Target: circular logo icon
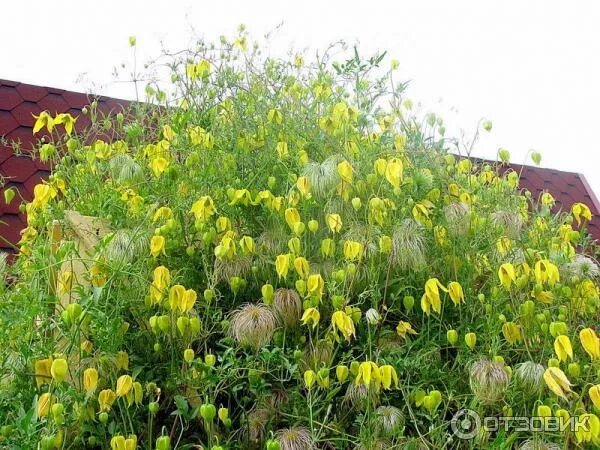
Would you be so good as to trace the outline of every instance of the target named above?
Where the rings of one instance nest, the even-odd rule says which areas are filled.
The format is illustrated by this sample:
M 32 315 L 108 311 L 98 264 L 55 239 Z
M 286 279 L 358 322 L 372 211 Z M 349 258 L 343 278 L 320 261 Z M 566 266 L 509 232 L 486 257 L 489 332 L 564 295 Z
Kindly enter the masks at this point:
M 453 417 L 451 421 L 451 428 L 454 435 L 461 439 L 466 440 L 473 439 L 478 433 L 481 426 L 481 421 L 479 415 L 474 411 L 467 409 L 461 409 Z

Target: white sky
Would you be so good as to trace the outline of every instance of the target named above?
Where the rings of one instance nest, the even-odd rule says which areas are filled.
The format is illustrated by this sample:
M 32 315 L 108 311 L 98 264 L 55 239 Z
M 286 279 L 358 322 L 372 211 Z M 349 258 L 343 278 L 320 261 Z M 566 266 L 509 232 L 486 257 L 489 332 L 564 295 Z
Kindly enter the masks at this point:
M 493 133 L 484 133 L 475 150 L 475 155 L 494 158 L 498 147 L 510 149 L 513 163 L 531 163 L 525 156 L 531 148 L 542 152 L 542 166 L 583 173 L 600 197 L 600 151 L 597 138 L 600 98 L 600 3 L 596 0 L 505 0 L 501 1 L 429 0 L 359 1 L 305 0 L 287 1 L 181 0 L 159 1 L 115 0 L 58 2 L 23 0 L 2 2 L 0 6 L 0 78 L 121 97 L 133 97 L 132 86 L 114 83 L 112 68 L 132 59 L 127 37 L 137 36 L 138 59 L 142 62 L 161 53 L 161 41 L 170 51 L 186 48 L 194 33 L 212 41 L 222 34 L 232 37 L 239 23 L 245 23 L 251 35 L 258 38 L 283 22 L 283 28 L 275 34 L 271 53 L 282 53 L 292 46 L 298 50 L 323 48 L 332 41 L 343 39 L 350 44 L 358 43 L 363 53 L 386 50 L 401 63 L 399 76 L 412 81 L 407 94 L 415 103 L 421 102 L 423 112 L 434 112 L 444 116 L 448 136 L 458 136 L 463 129 L 471 137 L 479 119 L 484 117 L 493 121 Z

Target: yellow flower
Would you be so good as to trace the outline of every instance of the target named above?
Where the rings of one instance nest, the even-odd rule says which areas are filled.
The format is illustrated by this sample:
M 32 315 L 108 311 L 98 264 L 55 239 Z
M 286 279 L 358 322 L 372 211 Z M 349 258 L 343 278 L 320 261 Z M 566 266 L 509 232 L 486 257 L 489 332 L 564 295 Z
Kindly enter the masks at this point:
M 302 176 L 298 178 L 296 182 L 296 186 L 300 192 L 304 197 L 309 197 L 310 195 L 310 183 L 307 177 L 303 176 Z
M 277 143 L 276 150 L 280 158 L 282 159 L 286 158 L 289 154 L 288 146 L 287 142 L 281 141 Z
M 473 350 L 476 344 L 477 337 L 475 333 L 471 332 L 465 335 L 465 342 L 468 347 L 472 350 Z
M 54 125 L 54 120 L 48 112 L 49 111 L 42 111 L 39 116 L 32 115 L 36 120 L 34 124 L 33 130 L 33 134 L 35 134 L 45 127 L 47 128 L 49 132 L 52 132 Z
M 592 360 L 600 358 L 600 339 L 594 330 L 590 328 L 585 328 L 580 331 L 579 335 L 580 341 L 584 349 Z
M 194 306 L 197 299 L 197 294 L 195 290 L 191 289 L 187 289 L 184 294 L 180 304 L 179 303 L 179 308 L 181 312 L 186 313 L 190 311 Z
M 239 245 L 244 255 L 250 255 L 254 253 L 255 249 L 255 243 L 252 237 L 248 236 L 244 236 L 239 240 Z
M 85 390 L 87 394 L 91 394 L 96 390 L 98 382 L 98 371 L 94 368 L 86 368 L 83 374 L 83 385 Z
M 537 283 L 542 284 L 546 282 L 551 286 L 555 286 L 553 285 L 560 280 L 558 268 L 554 264 L 547 260 L 541 260 L 535 263 L 534 269 L 534 273 Z
M 354 323 L 351 317 L 341 310 L 333 312 L 332 316 L 331 321 L 334 332 L 340 331 L 343 335 L 346 340 L 350 341 L 351 337 L 355 336 L 355 330 Z
M 506 237 L 502 237 L 497 240 L 496 245 L 498 252 L 503 256 L 510 251 L 512 247 L 512 243 L 510 239 Z
M 464 294 L 462 286 L 457 282 L 453 281 L 448 284 L 447 290 L 448 288 L 449 295 L 454 304 L 457 305 L 462 302 L 464 303 Z
M 229 218 L 224 216 L 219 216 L 215 222 L 215 227 L 218 233 L 225 233 L 231 230 L 232 228 L 231 222 Z
M 135 450 L 137 447 L 137 437 L 134 435 L 129 436 L 127 439 L 122 435 L 112 436 L 110 443 L 111 445 L 111 450 Z
M 373 381 L 377 389 L 381 382 L 381 373 L 377 364 L 371 361 L 366 361 L 361 363 L 358 369 L 358 373 L 355 379 L 355 384 L 359 385 L 362 384 L 369 386 Z
M 310 269 L 308 261 L 303 257 L 296 257 L 294 260 L 294 267 L 298 275 L 301 279 L 306 279 L 309 275 Z
M 381 380 L 382 387 L 385 389 L 391 389 L 392 383 L 393 383 L 397 389 L 399 382 L 397 373 L 395 369 L 390 365 L 384 365 L 379 368 Z
M 50 372 L 51 371 L 52 378 L 58 382 L 62 382 L 66 376 L 68 372 L 68 366 L 67 361 L 63 358 L 58 358 L 52 361 Z
M 600 410 L 600 384 L 597 384 L 589 388 L 588 393 L 588 394 L 594 405 L 594 406 Z
M 349 183 L 351 184 L 353 180 L 353 169 L 351 165 L 347 160 L 344 160 L 338 164 L 337 167 L 338 173 L 340 176 L 343 182 Z
M 183 304 L 183 300 L 185 293 L 185 287 L 181 285 L 177 284 L 172 286 L 169 290 L 168 300 L 170 309 L 173 311 L 177 310 Z
M 311 389 L 317 379 L 317 374 L 312 370 L 308 370 L 304 372 L 303 376 L 305 385 L 307 389 Z
M 583 413 L 577 419 L 577 424 L 575 433 L 578 443 L 587 442 L 593 442 L 597 448 L 600 443 L 600 418 L 594 414 L 588 413 Z
M 385 168 L 384 174 L 387 181 L 395 188 L 399 188 L 402 180 L 403 172 L 403 165 L 401 160 L 397 158 L 391 158 L 388 162 Z
M 404 321 L 400 321 L 397 326 L 396 328 L 397 334 L 403 338 L 405 338 L 407 334 L 417 335 L 416 334 L 418 333 L 411 327 L 413 326 L 409 323 Z
M 56 115 L 54 119 L 54 125 L 63 124 L 66 132 L 68 136 L 71 136 L 75 122 L 76 122 L 77 118 L 72 117 L 69 113 L 61 113 Z
M 280 280 L 282 278 L 286 279 L 288 273 L 290 264 L 291 256 L 290 254 L 283 254 L 277 256 L 275 263 L 276 271 Z
M 53 190 L 51 186 L 44 184 L 37 184 L 34 188 L 34 197 L 32 201 L 33 208 L 39 208 L 45 206 L 50 200 L 53 196 Z
M 560 361 L 565 361 L 569 358 L 573 359 L 573 351 L 572 347 L 571 342 L 568 336 L 564 335 L 560 335 L 555 338 L 554 344 L 554 350 Z
M 339 382 L 342 383 L 347 379 L 349 372 L 349 368 L 345 365 L 338 365 L 336 368 L 336 377 Z
M 166 169 L 168 165 L 168 161 L 165 158 L 161 157 L 156 157 L 150 162 L 149 166 L 156 177 L 160 177 L 160 176 Z
M 516 281 L 516 278 L 514 266 L 510 263 L 506 263 L 501 265 L 498 271 L 498 276 L 503 286 L 508 290 L 510 289 L 512 283 Z
M 155 222 L 160 219 L 165 221 L 173 218 L 173 211 L 167 206 L 162 206 L 155 211 L 154 210 L 154 214 L 152 217 L 152 222 Z
M 210 196 L 203 196 L 193 204 L 190 212 L 194 214 L 196 219 L 202 222 L 206 222 L 211 216 L 215 214 L 215 210 L 213 201 Z
M 299 213 L 297 209 L 295 208 L 289 208 L 285 210 L 284 216 L 286 221 L 288 225 L 292 231 L 294 230 L 294 226 L 301 221 L 301 218 Z
M 510 344 L 513 344 L 520 341 L 522 338 L 521 332 L 521 328 L 513 322 L 505 322 L 502 327 L 502 331 L 505 338 Z
M 572 392 L 570 388 L 572 386 L 570 382 L 564 373 L 560 368 L 556 367 L 549 367 L 544 373 L 543 377 L 547 386 L 550 390 L 558 396 L 566 399 L 566 394 L 570 393 Z
M 427 228 L 431 228 L 432 224 L 430 217 L 430 209 L 433 208 L 433 204 L 427 200 L 423 200 L 418 202 L 413 206 L 412 210 L 412 214 L 415 220 Z
M 221 240 L 220 244 L 216 246 L 214 252 L 215 256 L 219 259 L 230 259 L 237 254 L 236 248 L 236 244 L 230 236 L 226 234 Z
M 327 214 L 325 219 L 328 227 L 334 233 L 340 232 L 342 226 L 342 222 L 341 218 L 339 214 Z
M 158 236 L 156 235 L 151 238 L 150 245 L 150 249 L 151 255 L 155 258 L 161 253 L 165 254 L 165 237 L 163 236 Z
M 105 389 L 99 393 L 98 400 L 101 412 L 106 412 L 110 410 L 113 404 L 116 399 L 116 393 L 110 389 Z
M 56 403 L 56 397 L 48 392 L 42 394 L 38 397 L 37 406 L 37 414 L 39 418 L 43 418 L 43 417 L 47 416 L 53 404 Z
M 444 292 L 448 292 L 447 290 L 440 282 L 437 278 L 429 278 L 425 283 L 425 291 L 421 299 L 421 307 L 424 312 L 429 315 L 432 308 L 434 312 L 441 313 L 441 302 L 439 290 L 440 287 Z
M 345 241 L 343 250 L 344 256 L 348 261 L 353 261 L 361 259 L 363 251 L 363 246 L 360 242 L 350 241 Z
M 35 361 L 34 366 L 34 370 L 36 379 L 37 388 L 46 383 L 49 383 L 52 376 L 51 373 L 52 358 L 48 358 L 44 359 Z
M 324 280 L 320 274 L 313 274 L 308 277 L 307 284 L 308 291 L 311 296 L 320 299 L 322 298 L 324 289 Z
M 571 208 L 571 213 L 574 217 L 579 227 L 581 224 L 581 218 L 587 219 L 586 220 L 591 222 L 592 216 L 591 212 L 588 206 L 583 203 L 577 203 L 573 204 Z
M 555 199 L 554 198 L 550 193 L 546 192 L 544 192 L 541 197 L 541 203 L 546 206 L 551 206 L 555 203 Z
M 312 307 L 304 311 L 303 315 L 302 316 L 301 321 L 303 325 L 307 325 L 312 324 L 312 327 L 315 328 L 320 320 L 320 314 L 319 312 L 316 308 Z
M 170 273 L 168 269 L 163 266 L 159 266 L 154 269 L 153 274 L 153 281 L 150 289 L 151 297 L 154 303 L 159 303 L 162 299 L 167 287 L 170 283 Z
M 115 392 L 117 397 L 122 397 L 127 395 L 133 386 L 133 380 L 131 376 L 127 375 L 122 375 L 117 379 L 116 388 L 116 392 Z
M 321 252 L 324 258 L 325 257 L 331 257 L 334 255 L 335 249 L 335 244 L 333 240 L 329 238 L 327 238 L 322 240 L 321 245 Z
M 116 355 L 115 360 L 117 370 L 128 370 L 129 368 L 129 357 L 127 353 L 123 351 L 119 351 Z

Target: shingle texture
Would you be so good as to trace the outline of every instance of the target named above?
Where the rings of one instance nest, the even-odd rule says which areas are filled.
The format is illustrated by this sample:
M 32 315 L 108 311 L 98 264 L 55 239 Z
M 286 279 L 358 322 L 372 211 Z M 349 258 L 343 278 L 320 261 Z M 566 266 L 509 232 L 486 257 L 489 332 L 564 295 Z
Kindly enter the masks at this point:
M 2 190 L 13 186 L 25 200 L 31 200 L 34 186 L 50 174 L 50 166 L 32 158 L 31 151 L 45 134 L 41 132 L 33 135 L 32 128 L 35 120 L 33 116 L 43 111 L 47 111 L 53 115 L 57 113 L 68 113 L 79 118 L 74 126 L 78 132 L 90 124 L 89 119 L 81 113 L 82 108 L 95 100 L 98 102 L 98 110 L 105 114 L 122 110 L 128 103 L 127 101 L 104 97 L 100 97 L 53 88 L 33 85 L 0 79 L 0 176 L 5 184 Z M 0 251 L 14 251 L 12 245 L 20 240 L 20 230 L 24 228 L 26 223 L 24 215 L 19 212 L 19 196 L 16 197 L 10 205 L 6 205 L 2 194 L 0 198 L 0 242 Z M 19 150 L 15 152 L 15 143 Z
M 546 191 L 551 193 L 556 200 L 555 211 L 569 211 L 572 205 L 578 202 L 585 203 L 590 209 L 593 215 L 592 220 L 588 225 L 588 231 L 596 240 L 600 241 L 600 203 L 583 175 L 578 173 L 568 172 L 552 169 L 524 165 L 512 164 L 508 167 L 504 167 L 504 171 L 511 169 L 520 174 L 520 188 L 531 191 L 533 199 L 538 199 L 542 192 Z
M 34 116 L 45 110 L 52 114 L 66 112 L 79 117 L 75 127 L 78 132 L 90 124 L 89 119 L 81 114 L 82 108 L 94 100 L 98 101 L 98 109 L 105 114 L 121 110 L 130 102 L 106 97 L 94 97 L 86 94 L 4 80 L 0 79 L 0 138 L 4 137 L 7 142 L 0 141 L 0 175 L 4 179 L 6 188 L 14 186 L 23 198 L 31 200 L 34 186 L 42 179 L 49 175 L 50 169 L 47 165 L 31 157 L 31 149 L 35 147 L 44 134 L 40 133 L 33 135 L 32 131 Z M 600 241 L 600 203 L 590 188 L 583 175 L 551 169 L 513 164 L 503 170 L 513 169 L 520 174 L 520 185 L 522 189 L 528 189 L 536 199 L 544 191 L 548 191 L 556 198 L 556 209 L 569 210 L 573 203 L 582 202 L 589 206 L 594 216 L 588 228 L 591 235 Z M 19 202 L 17 198 L 8 206 L 0 195 L 0 235 L 5 239 L 0 239 L 0 250 L 10 251 L 14 249 L 9 243 L 15 244 L 20 239 L 20 230 L 24 227 L 26 222 L 18 207 Z M 20 152 L 16 155 L 12 143 L 19 143 Z

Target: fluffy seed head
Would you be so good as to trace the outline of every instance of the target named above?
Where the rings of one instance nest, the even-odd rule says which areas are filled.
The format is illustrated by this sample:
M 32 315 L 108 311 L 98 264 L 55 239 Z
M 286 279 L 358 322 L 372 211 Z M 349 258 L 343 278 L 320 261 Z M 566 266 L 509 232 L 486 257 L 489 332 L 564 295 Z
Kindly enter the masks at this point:
M 423 268 L 426 262 L 425 255 L 425 245 L 424 228 L 413 219 L 405 219 L 395 227 L 392 237 L 393 260 L 397 266 L 404 270 L 419 270 Z
M 379 433 L 385 436 L 392 436 L 400 430 L 404 423 L 404 418 L 400 410 L 393 406 L 379 406 L 376 411 L 376 426 Z
M 509 381 L 508 375 L 501 364 L 491 360 L 481 359 L 473 364 L 470 370 L 470 386 L 472 391 L 476 397 L 481 403 L 489 405 L 493 404 L 502 398 Z
M 292 427 L 290 428 L 285 428 L 281 429 L 276 432 L 276 437 L 280 445 L 281 450 L 311 450 L 316 448 L 309 430 L 303 427 Z
M 517 365 L 515 372 L 515 378 L 521 389 L 525 393 L 532 396 L 536 396 L 541 392 L 544 387 L 543 375 L 545 370 L 543 366 L 532 361 L 527 361 Z
M 277 290 L 274 297 L 272 306 L 275 312 L 285 327 L 289 329 L 297 326 L 302 314 L 302 302 L 300 296 L 295 290 L 282 288 Z
M 230 334 L 243 346 L 258 349 L 270 341 L 276 327 L 276 319 L 274 314 L 266 305 L 258 304 L 245 304 L 231 314 L 230 327 Z

